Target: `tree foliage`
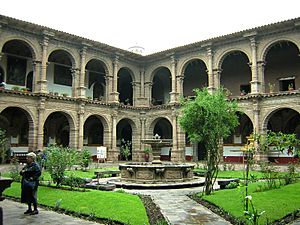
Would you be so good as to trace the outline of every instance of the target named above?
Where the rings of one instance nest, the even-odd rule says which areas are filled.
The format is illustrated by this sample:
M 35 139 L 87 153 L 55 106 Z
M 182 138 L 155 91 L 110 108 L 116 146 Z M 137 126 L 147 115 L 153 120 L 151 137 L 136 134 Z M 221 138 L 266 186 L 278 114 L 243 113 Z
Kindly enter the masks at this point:
M 198 89 L 194 90 L 195 94 L 195 99 L 187 99 L 182 102 L 182 115 L 179 119 L 180 126 L 188 133 L 188 136 L 192 142 L 202 142 L 207 150 L 207 172 L 205 188 L 205 193 L 210 194 L 212 190 L 213 180 L 217 175 L 220 158 L 219 144 L 221 139 L 228 137 L 234 130 L 234 129 L 238 124 L 238 118 L 236 114 L 237 110 L 237 106 L 236 102 L 227 100 L 223 89 L 220 89 L 211 94 L 206 88 L 200 90 Z

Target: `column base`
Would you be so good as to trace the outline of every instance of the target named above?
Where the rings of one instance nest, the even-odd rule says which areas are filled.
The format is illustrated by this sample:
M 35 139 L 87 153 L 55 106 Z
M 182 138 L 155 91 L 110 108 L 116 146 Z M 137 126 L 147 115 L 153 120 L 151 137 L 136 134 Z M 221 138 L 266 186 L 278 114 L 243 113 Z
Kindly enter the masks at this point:
M 109 98 L 108 103 L 119 103 L 119 93 L 118 92 L 114 92 L 110 94 L 110 100 Z
M 143 97 L 139 97 L 141 98 L 137 98 L 135 104 L 136 106 L 147 107 L 149 106 L 149 102 L 147 98 Z
M 78 87 L 77 88 L 77 97 L 80 98 L 85 98 L 86 96 L 86 87 L 82 86 Z
M 260 93 L 261 83 L 260 81 L 256 80 L 250 82 L 251 84 L 251 94 L 258 94 Z
M 41 81 L 37 81 L 37 88 L 36 86 L 37 93 L 48 93 L 47 86 L 47 80 L 39 80 Z
M 177 103 L 178 102 L 177 99 L 177 93 L 175 92 L 170 92 L 170 104 Z

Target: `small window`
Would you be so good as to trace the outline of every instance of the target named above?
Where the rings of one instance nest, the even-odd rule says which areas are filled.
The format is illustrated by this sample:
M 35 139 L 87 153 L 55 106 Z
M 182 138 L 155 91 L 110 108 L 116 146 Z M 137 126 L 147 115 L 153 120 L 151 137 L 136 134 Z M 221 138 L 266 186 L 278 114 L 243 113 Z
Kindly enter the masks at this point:
M 280 91 L 285 91 L 294 90 L 295 88 L 295 78 L 293 77 L 289 77 L 287 78 L 283 78 L 279 79 L 279 85 Z
M 240 92 L 244 94 L 247 94 L 251 92 L 251 88 L 250 84 L 245 84 L 247 85 L 240 85 Z

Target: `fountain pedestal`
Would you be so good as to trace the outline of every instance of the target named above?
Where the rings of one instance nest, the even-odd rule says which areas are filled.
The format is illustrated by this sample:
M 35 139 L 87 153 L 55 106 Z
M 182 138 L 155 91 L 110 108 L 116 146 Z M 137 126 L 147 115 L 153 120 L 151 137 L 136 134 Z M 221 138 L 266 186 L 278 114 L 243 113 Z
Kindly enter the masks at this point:
M 163 147 L 171 147 L 172 145 L 172 139 L 145 139 L 141 141 L 143 144 L 147 144 L 151 146 L 153 157 L 152 164 L 162 164 L 161 159 L 160 161 L 161 149 Z

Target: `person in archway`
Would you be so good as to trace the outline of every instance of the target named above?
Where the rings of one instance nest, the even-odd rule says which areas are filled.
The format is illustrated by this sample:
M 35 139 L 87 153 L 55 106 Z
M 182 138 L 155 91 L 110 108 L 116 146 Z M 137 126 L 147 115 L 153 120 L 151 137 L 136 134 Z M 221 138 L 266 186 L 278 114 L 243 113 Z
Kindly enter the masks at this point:
M 20 175 L 22 176 L 21 189 L 21 202 L 23 203 L 27 203 L 28 207 L 27 211 L 24 212 L 24 214 L 28 214 L 33 215 L 38 214 L 37 203 L 37 193 L 39 182 L 39 178 L 41 175 L 41 170 L 39 165 L 35 162 L 36 158 L 36 154 L 32 152 L 31 152 L 26 155 L 26 159 L 27 163 L 25 167 L 20 171 Z M 32 203 L 34 208 L 32 211 Z

